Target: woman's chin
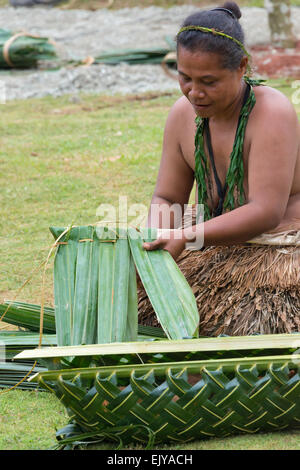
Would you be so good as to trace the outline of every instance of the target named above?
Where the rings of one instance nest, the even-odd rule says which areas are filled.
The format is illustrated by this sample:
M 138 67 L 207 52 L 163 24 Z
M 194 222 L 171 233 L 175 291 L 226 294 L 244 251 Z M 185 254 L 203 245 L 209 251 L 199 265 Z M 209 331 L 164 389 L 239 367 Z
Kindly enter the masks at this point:
M 204 109 L 199 111 L 195 111 L 197 116 L 203 118 L 208 118 L 212 116 L 212 115 L 208 110 L 204 110 Z
M 210 105 L 200 106 L 202 105 L 192 105 L 195 112 L 197 116 L 203 118 L 210 117 L 212 112 L 211 107 Z

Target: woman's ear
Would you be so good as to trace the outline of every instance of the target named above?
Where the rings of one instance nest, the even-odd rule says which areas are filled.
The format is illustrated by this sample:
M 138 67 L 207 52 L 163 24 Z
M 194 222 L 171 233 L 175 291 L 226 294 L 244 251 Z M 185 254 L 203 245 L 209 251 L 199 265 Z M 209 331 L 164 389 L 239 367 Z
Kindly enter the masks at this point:
M 247 70 L 248 62 L 248 58 L 247 56 L 243 56 L 243 58 L 242 58 L 239 66 L 239 70 L 242 76 L 246 74 Z

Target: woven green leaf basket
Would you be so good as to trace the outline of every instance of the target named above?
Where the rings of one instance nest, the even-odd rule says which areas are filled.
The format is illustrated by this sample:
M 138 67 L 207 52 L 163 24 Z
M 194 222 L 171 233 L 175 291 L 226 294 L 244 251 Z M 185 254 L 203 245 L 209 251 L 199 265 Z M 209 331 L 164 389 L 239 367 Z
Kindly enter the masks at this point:
M 300 336 L 296 335 L 263 335 L 247 337 L 231 337 L 175 341 L 165 340 L 97 345 L 75 347 L 45 348 L 34 351 L 24 351 L 19 357 L 33 357 L 47 360 L 49 368 L 59 364 L 59 358 L 74 357 L 79 361 L 89 363 L 88 367 L 54 370 L 36 374 L 31 380 L 37 382 L 42 387 L 54 393 L 67 409 L 72 425 L 61 430 L 62 444 L 74 441 L 107 439 L 124 443 L 133 442 L 143 443 L 186 442 L 202 438 L 226 436 L 243 432 L 250 433 L 281 430 L 289 427 L 300 428 L 300 379 L 299 372 L 300 356 L 299 352 Z
M 165 251 L 147 252 L 141 248 L 143 240 L 151 239 L 149 233 L 143 234 L 133 231 L 108 233 L 90 228 L 82 227 L 66 232 L 62 229 L 52 229 L 52 233 L 59 240 L 54 267 L 55 295 L 55 313 L 58 347 L 25 350 L 15 358 L 22 359 L 35 359 L 49 370 L 33 375 L 29 380 L 54 393 L 66 408 L 70 418 L 70 424 L 58 432 L 59 447 L 72 446 L 79 442 L 87 443 L 108 440 L 123 444 L 134 442 L 145 445 L 173 442 L 187 442 L 197 439 L 226 436 L 238 433 L 281 430 L 289 427 L 300 428 L 300 334 L 257 335 L 237 337 L 197 338 L 198 313 L 192 291 L 171 256 Z M 138 335 L 137 318 L 136 281 L 134 266 L 138 272 L 165 333 L 162 339 L 159 329 L 151 328 L 151 335 Z

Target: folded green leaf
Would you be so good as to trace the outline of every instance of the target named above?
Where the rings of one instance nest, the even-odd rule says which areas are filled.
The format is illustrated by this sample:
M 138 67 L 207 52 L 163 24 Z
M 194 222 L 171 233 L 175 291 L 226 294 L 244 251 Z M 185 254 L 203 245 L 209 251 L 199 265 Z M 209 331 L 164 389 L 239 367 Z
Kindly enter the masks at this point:
M 148 251 L 143 249 L 143 242 L 152 240 L 156 238 L 156 234 L 153 229 L 145 230 L 141 233 L 132 228 L 128 228 L 128 233 L 131 250 L 139 275 L 160 323 L 168 337 L 172 339 L 178 339 L 195 335 L 199 321 L 199 316 L 195 298 L 191 289 L 177 265 L 171 256 L 167 251 L 163 250 Z

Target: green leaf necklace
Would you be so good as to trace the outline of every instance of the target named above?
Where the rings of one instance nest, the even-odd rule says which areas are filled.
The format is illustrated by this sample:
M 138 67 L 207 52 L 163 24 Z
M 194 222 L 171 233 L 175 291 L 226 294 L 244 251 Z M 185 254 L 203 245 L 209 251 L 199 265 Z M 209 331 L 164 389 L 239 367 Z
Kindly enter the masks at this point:
M 196 117 L 196 124 L 197 128 L 195 138 L 195 176 L 198 188 L 198 204 L 203 204 L 204 208 L 204 222 L 244 204 L 245 202 L 245 196 L 243 184 L 244 176 L 243 153 L 243 147 L 246 127 L 250 113 L 254 106 L 256 101 L 252 86 L 261 85 L 261 81 L 252 79 L 248 77 L 244 77 L 247 86 L 240 113 L 233 148 L 230 157 L 230 164 L 227 173 L 224 187 L 222 187 L 216 171 L 209 130 L 209 118 Z M 204 136 L 206 139 L 209 153 L 210 161 L 218 191 L 219 201 L 217 209 L 210 209 L 208 203 L 210 198 L 212 204 L 212 183 L 210 166 L 204 150 Z

